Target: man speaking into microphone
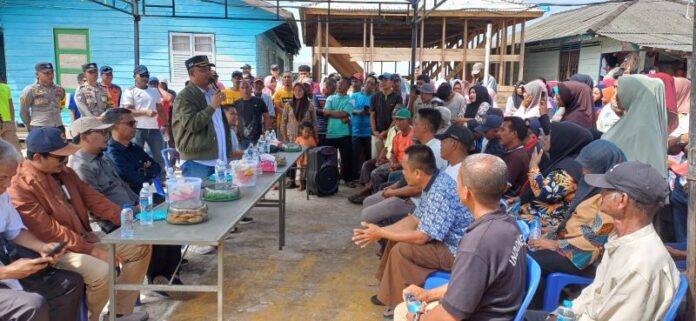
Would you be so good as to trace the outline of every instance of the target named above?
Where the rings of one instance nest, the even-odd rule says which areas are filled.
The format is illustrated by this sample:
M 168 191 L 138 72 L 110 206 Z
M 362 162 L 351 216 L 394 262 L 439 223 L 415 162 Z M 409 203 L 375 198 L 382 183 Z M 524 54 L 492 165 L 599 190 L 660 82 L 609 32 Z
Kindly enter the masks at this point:
M 218 159 L 222 160 L 227 163 L 232 154 L 232 149 L 229 124 L 220 107 L 221 103 L 225 100 L 225 95 L 218 90 L 211 76 L 211 67 L 216 66 L 208 61 L 208 57 L 204 55 L 198 55 L 188 59 L 185 63 L 189 76 L 189 84 L 179 92 L 174 101 L 172 113 L 172 130 L 178 152 L 183 163 L 181 167 L 184 177 L 199 177 L 204 179 L 214 173 L 215 165 Z

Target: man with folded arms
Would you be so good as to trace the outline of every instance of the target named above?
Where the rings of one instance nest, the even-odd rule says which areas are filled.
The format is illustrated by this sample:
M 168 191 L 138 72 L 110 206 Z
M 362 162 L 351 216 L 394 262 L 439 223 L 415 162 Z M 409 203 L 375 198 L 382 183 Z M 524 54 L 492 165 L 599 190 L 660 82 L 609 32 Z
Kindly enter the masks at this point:
M 54 128 L 36 128 L 27 136 L 27 160 L 21 163 L 8 191 L 13 203 L 27 228 L 43 242 L 66 242 L 66 252 L 55 267 L 76 272 L 82 275 L 87 289 L 87 303 L 90 321 L 97 321 L 108 300 L 108 249 L 99 242 L 102 235 L 93 232 L 89 224 L 89 213 L 120 226 L 121 206 L 114 204 L 88 184 L 82 181 L 74 171 L 66 166 L 68 156 L 72 155 L 80 149 L 77 145 L 67 143 L 61 130 Z M 151 250 L 149 245 L 116 245 L 116 259 L 122 267 L 118 283 L 142 284 L 150 260 Z M 138 291 L 118 291 L 116 310 L 117 320 L 148 320 L 147 312 L 132 312 L 138 295 Z

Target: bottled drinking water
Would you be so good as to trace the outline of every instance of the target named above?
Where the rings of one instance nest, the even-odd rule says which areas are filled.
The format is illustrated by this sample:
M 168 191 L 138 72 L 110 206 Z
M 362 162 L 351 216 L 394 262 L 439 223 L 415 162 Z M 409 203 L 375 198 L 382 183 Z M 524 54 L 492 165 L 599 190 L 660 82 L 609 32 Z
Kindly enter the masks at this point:
M 263 135 L 261 135 L 258 141 L 258 143 L 257 145 L 260 153 L 266 153 L 266 146 L 267 142 L 265 136 Z
M 530 224 L 529 239 L 529 240 L 533 240 L 541 238 L 541 222 L 540 217 L 536 216 L 534 219 Z M 531 247 L 528 247 L 528 250 L 533 251 L 535 251 L 535 249 Z
M 140 210 L 140 217 L 141 225 L 152 225 L 154 220 L 152 210 L 152 192 L 151 194 L 149 183 L 143 183 L 143 186 L 140 192 L 139 200 Z
M 563 300 L 563 305 L 558 308 L 557 311 L 557 321 L 575 321 L 576 317 L 572 309 L 572 301 L 567 300 Z
M 133 238 L 134 232 L 133 220 L 134 214 L 133 210 L 130 204 L 124 204 L 121 213 L 121 227 L 120 232 L 122 238 Z
M 224 188 L 224 187 L 227 182 L 227 167 L 226 163 L 222 160 L 218 159 L 215 166 L 216 188 L 219 189 Z
M 272 141 L 276 141 L 277 139 L 276 133 L 274 128 L 271 132 L 271 139 Z

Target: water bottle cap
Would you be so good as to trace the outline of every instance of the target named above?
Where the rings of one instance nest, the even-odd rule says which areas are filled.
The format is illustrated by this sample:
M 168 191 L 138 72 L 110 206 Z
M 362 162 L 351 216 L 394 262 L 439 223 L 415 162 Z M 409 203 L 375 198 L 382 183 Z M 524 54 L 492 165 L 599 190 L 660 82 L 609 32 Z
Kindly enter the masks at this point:
M 563 302 L 563 306 L 567 308 L 572 308 L 572 301 L 568 300 L 564 300 Z
M 145 182 L 145 184 L 144 182 L 142 186 L 145 188 L 145 187 L 149 187 L 150 186 L 148 182 Z
M 130 204 L 125 204 L 121 207 L 124 209 L 130 209 L 132 208 Z

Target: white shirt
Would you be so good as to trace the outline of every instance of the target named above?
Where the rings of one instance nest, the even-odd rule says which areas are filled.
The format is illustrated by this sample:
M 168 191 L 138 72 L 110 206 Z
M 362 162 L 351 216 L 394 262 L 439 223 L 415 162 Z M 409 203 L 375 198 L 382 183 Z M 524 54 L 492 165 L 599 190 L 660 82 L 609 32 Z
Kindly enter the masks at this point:
M 601 109 L 596 122 L 596 127 L 600 132 L 605 133 L 612 127 L 616 124 L 621 117 L 617 115 L 611 107 L 611 103 L 607 104 Z
M 688 134 L 689 132 L 689 116 L 687 115 L 680 115 L 679 118 L 679 124 L 677 128 L 671 133 L 670 134 L 671 137 L 678 137 L 684 134 Z
M 11 241 L 15 239 L 25 227 L 19 214 L 10 201 L 9 194 L 6 192 L 0 195 L 0 232 L 5 240 Z M 18 280 L 14 279 L 5 279 L 0 281 L 6 285 L 11 289 L 19 290 L 23 289 Z M 4 265 L 0 262 L 0 266 Z
M 161 103 L 162 98 L 157 88 L 153 88 L 149 87 L 145 89 L 138 88 L 137 85 L 126 90 L 123 95 L 122 105 L 129 105 L 133 106 L 135 110 L 142 111 L 151 110 L 157 112 L 156 104 Z M 145 115 L 134 117 L 137 122 L 137 129 L 158 129 L 159 127 L 157 121 L 158 114 L 152 117 L 144 116 Z
M 442 169 L 446 166 L 448 165 L 447 161 L 441 158 L 441 143 L 439 139 L 434 138 L 425 144 L 425 145 L 429 147 L 433 153 L 435 157 L 436 162 L 436 166 L 438 169 Z
M 540 117 L 540 115 L 539 106 L 535 106 L 530 108 L 527 108 L 523 106 L 520 106 L 513 114 L 513 116 L 519 117 L 525 119 L 531 118 L 534 117 Z
M 197 163 L 208 166 L 213 167 L 216 165 L 218 159 L 224 161 L 227 163 L 226 140 L 226 135 L 223 120 L 222 121 L 223 113 L 221 108 L 217 108 L 212 116 L 212 120 L 213 124 L 218 147 L 218 158 L 213 160 L 193 160 Z M 212 97 L 213 92 L 204 90 L 199 88 L 203 93 L 206 99 L 207 104 L 210 104 Z
M 573 301 L 573 309 L 578 321 L 660 321 L 669 307 L 677 289 L 680 278 L 678 269 L 651 224 L 641 229 L 623 237 L 610 236 L 609 240 L 605 245 L 605 253 L 597 269 L 594 281 L 584 289 L 578 298 Z

